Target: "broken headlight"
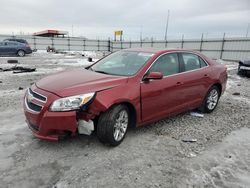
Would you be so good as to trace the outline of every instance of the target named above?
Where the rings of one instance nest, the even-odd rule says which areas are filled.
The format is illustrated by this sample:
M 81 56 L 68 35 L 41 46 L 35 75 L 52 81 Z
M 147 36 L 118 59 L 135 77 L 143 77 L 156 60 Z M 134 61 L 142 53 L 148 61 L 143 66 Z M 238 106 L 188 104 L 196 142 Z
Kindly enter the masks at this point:
M 93 91 L 92 93 L 90 93 L 79 95 L 67 97 L 55 100 L 50 107 L 50 111 L 65 111 L 80 110 L 84 105 L 89 104 L 92 100 L 94 98 L 95 94 Z

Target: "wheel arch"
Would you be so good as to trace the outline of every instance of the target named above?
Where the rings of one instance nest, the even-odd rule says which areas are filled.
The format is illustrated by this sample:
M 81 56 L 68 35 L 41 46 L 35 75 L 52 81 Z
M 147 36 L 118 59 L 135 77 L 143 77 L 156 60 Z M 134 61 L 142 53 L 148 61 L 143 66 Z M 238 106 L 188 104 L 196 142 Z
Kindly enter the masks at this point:
M 131 115 L 131 119 L 132 123 L 131 121 L 130 127 L 136 127 L 137 119 L 137 114 L 135 106 L 129 101 L 125 100 L 123 101 L 116 102 L 111 105 L 107 108 L 107 110 L 115 106 L 119 105 L 123 105 L 127 106 Z
M 17 55 L 19 51 L 23 51 L 25 55 L 26 53 L 27 52 L 23 49 L 17 49 L 16 52 Z
M 213 84 L 210 88 L 214 86 L 218 87 L 220 94 L 219 92 L 220 97 L 222 93 L 222 85 L 218 82 L 217 82 Z

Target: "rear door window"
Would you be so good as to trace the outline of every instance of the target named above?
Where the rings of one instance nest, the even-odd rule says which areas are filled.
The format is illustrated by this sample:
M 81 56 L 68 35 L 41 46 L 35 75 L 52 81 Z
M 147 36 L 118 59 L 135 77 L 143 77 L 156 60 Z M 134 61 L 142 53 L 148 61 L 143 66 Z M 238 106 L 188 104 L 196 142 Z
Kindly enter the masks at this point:
M 10 46 L 16 46 L 17 44 L 12 42 L 8 42 L 7 45 Z
M 204 67 L 208 66 L 207 65 L 207 63 L 201 58 L 199 58 L 200 62 L 201 68 Z
M 181 53 L 182 58 L 184 65 L 184 69 L 185 71 L 189 71 L 199 69 L 208 65 L 198 56 L 194 54 L 190 53 Z

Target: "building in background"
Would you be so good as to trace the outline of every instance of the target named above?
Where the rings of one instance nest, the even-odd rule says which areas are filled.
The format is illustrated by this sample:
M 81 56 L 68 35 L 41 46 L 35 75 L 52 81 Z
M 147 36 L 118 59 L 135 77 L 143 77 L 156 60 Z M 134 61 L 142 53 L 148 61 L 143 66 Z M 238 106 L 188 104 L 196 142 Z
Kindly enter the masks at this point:
M 34 36 L 49 37 L 65 37 L 63 36 L 68 35 L 68 32 L 67 31 L 51 30 L 43 30 L 45 31 L 36 32 L 33 34 Z

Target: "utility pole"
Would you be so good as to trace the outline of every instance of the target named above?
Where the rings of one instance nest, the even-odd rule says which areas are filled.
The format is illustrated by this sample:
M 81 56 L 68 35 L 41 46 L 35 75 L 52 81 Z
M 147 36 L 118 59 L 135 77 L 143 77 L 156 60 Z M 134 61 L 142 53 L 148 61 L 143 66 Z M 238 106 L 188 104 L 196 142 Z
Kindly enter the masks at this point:
M 140 31 L 140 41 L 142 41 L 142 36 L 143 26 L 141 24 Z
M 74 27 L 72 24 L 72 36 L 73 38 L 74 34 L 73 28 L 74 30 L 73 26 Z
M 169 22 L 170 10 L 168 10 L 167 20 L 165 34 L 165 41 L 167 41 L 168 27 Z
M 250 24 L 249 22 L 248 24 L 246 34 L 246 39 L 248 36 Z

